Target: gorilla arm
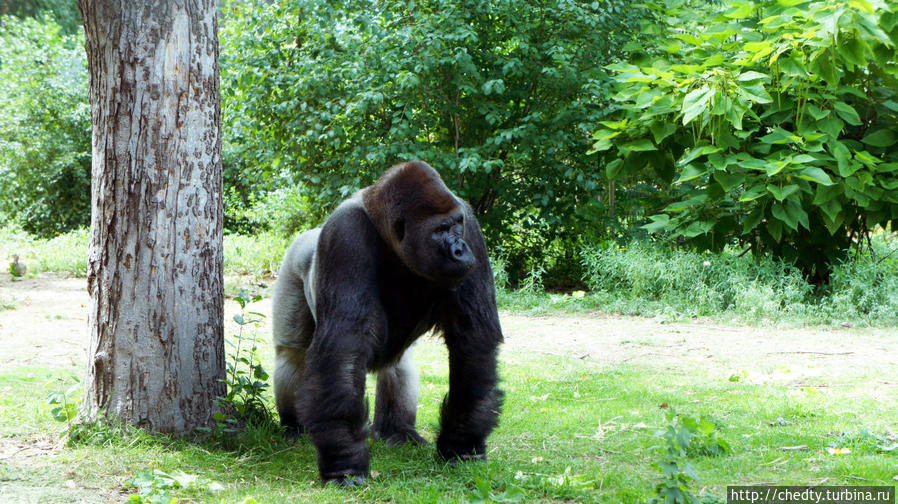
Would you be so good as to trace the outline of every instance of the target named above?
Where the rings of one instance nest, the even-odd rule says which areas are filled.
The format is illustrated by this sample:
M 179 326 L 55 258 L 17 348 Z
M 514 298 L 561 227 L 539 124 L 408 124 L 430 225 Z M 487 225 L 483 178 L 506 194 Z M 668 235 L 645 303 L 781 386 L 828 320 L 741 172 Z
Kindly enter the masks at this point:
M 445 305 L 441 307 L 441 326 L 449 352 L 449 391 L 443 403 L 441 413 L 441 430 L 437 438 L 437 450 L 445 460 L 486 458 L 485 440 L 497 424 L 503 393 L 498 387 L 497 362 L 498 346 L 503 340 L 496 304 L 493 278 L 483 237 L 475 218 L 467 218 L 466 231 L 469 245 L 476 260 L 476 267 L 455 290 Z M 471 215 L 471 208 L 465 204 L 466 212 Z

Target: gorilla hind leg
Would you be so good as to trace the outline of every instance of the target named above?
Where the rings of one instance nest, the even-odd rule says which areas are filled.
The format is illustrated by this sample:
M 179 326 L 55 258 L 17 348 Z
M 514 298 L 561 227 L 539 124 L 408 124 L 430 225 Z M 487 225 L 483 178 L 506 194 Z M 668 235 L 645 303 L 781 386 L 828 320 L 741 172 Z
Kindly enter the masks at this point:
M 280 424 L 287 429 L 287 436 L 296 437 L 305 431 L 304 427 L 299 420 L 299 412 L 297 407 L 298 399 L 297 395 L 302 383 L 302 377 L 305 365 L 305 349 L 288 347 L 277 345 L 276 350 L 276 358 L 274 388 L 275 400 L 280 419 Z
M 275 351 L 274 394 L 281 425 L 287 428 L 289 436 L 294 437 L 304 432 L 304 426 L 300 423 L 299 397 L 306 365 L 306 353 L 315 329 L 315 322 L 304 293 L 304 284 L 299 276 L 287 268 L 282 268 L 281 276 L 276 283 L 273 295 L 273 304 L 272 327 Z
M 374 432 L 377 437 L 384 440 L 389 445 L 398 445 L 406 443 L 413 443 L 423 445 L 427 444 L 426 440 L 415 431 L 415 425 L 418 401 L 419 373 L 414 363 L 412 349 L 408 348 L 395 365 L 379 371 L 376 390 L 374 425 Z

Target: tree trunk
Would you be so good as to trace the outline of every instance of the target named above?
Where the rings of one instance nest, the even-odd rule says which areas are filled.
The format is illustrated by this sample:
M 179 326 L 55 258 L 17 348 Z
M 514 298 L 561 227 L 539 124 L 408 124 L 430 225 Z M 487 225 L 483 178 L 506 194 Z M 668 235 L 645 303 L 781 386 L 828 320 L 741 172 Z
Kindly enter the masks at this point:
M 161 0 L 151 1 L 78 0 L 84 26 L 89 67 L 92 128 L 92 217 L 88 272 L 90 344 L 82 416 L 89 422 L 102 414 L 121 422 L 160 432 L 187 433 L 199 426 L 211 425 L 217 397 L 224 395 L 223 298 L 221 137 L 216 6 L 215 0 Z

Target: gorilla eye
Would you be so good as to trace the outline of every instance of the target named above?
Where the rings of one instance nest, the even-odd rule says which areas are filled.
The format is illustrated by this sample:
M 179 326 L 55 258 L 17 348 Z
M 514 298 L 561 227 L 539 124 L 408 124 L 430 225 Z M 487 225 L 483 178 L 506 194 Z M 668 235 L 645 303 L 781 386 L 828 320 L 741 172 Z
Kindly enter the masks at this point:
M 394 222 L 393 226 L 393 230 L 398 241 L 402 241 L 404 237 L 405 229 L 405 222 L 404 218 L 399 218 Z

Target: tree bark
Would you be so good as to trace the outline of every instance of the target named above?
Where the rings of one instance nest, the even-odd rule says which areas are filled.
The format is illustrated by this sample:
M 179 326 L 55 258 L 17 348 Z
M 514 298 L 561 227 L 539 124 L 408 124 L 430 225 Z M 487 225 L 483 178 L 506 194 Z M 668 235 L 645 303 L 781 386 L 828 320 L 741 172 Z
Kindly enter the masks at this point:
M 211 425 L 217 397 L 224 395 L 223 294 L 221 136 L 216 5 L 215 0 L 78 0 L 84 26 L 89 67 L 92 128 L 92 217 L 87 281 L 91 299 L 89 319 L 90 342 L 82 417 L 91 422 L 100 415 L 157 432 L 187 433 L 199 426 Z

